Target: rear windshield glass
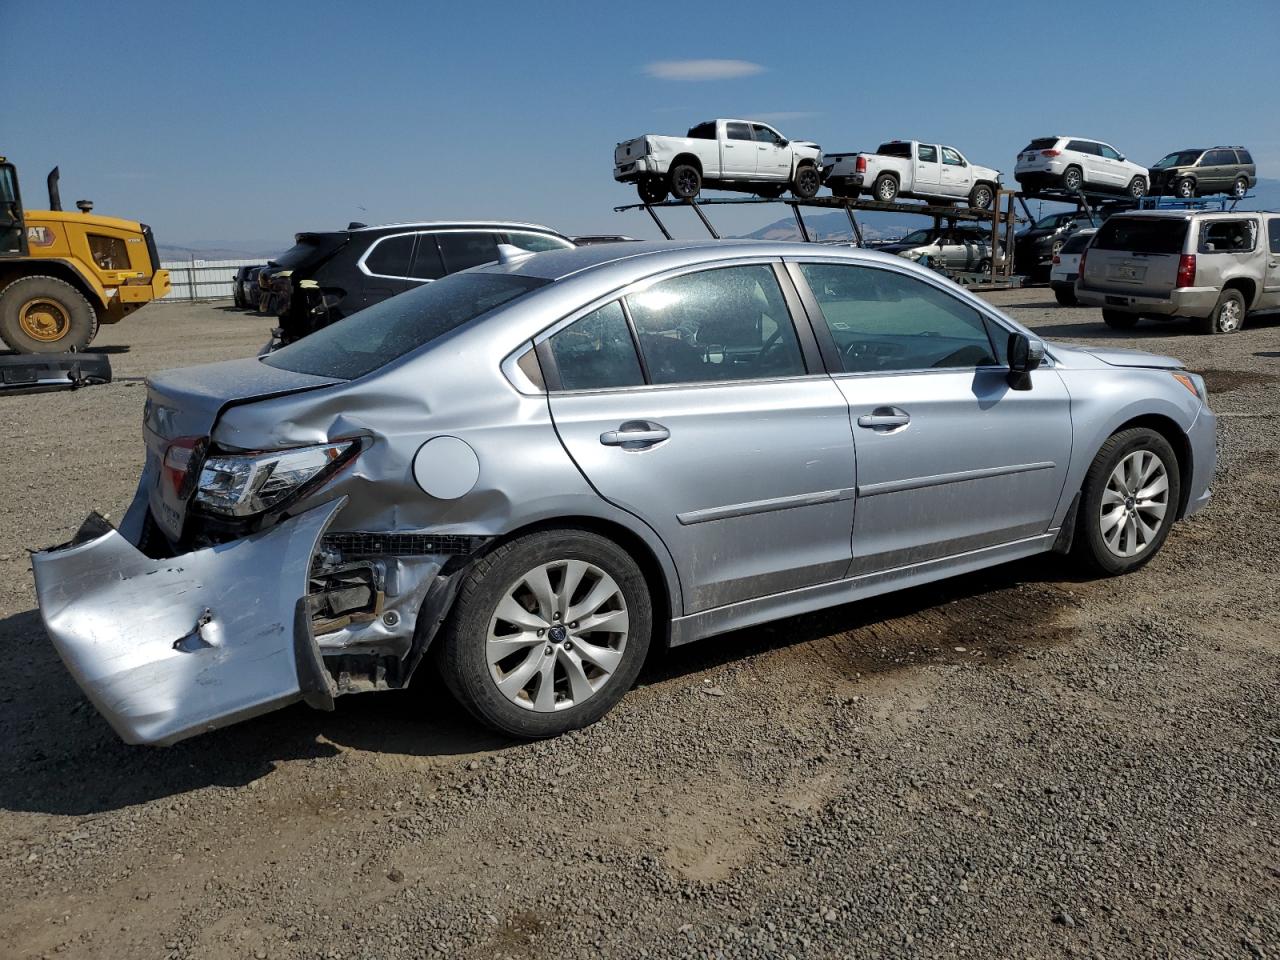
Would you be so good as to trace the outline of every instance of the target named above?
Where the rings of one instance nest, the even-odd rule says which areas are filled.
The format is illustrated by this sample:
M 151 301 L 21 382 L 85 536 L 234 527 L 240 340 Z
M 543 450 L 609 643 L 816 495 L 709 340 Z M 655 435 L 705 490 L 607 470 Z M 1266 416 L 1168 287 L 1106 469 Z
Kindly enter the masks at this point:
M 1075 254 L 1083 252 L 1088 245 L 1093 235 L 1091 232 L 1084 234 L 1077 234 L 1067 239 L 1064 243 L 1060 252 L 1064 254 Z
M 358 378 L 469 322 L 550 282 L 544 279 L 482 273 L 458 273 L 375 304 L 276 351 L 263 358 L 268 365 L 296 372 L 345 379 Z
M 313 263 L 325 256 L 342 243 L 342 237 L 303 236 L 288 250 L 271 261 L 272 264 L 287 268 L 294 269 Z
M 1153 169 L 1162 169 L 1179 166 L 1186 166 L 1195 165 L 1202 151 L 1194 150 L 1170 153 L 1153 165 Z
M 1052 148 L 1058 142 L 1058 138 L 1040 138 L 1032 140 L 1024 149 L 1023 152 L 1035 151 Z
M 910 144 L 905 142 L 890 142 L 879 146 L 876 152 L 880 155 L 903 158 L 910 158 Z
M 1094 249 L 1159 254 L 1176 254 L 1181 252 L 1187 231 L 1187 221 L 1180 219 L 1165 219 L 1112 216 L 1099 230 L 1093 245 Z

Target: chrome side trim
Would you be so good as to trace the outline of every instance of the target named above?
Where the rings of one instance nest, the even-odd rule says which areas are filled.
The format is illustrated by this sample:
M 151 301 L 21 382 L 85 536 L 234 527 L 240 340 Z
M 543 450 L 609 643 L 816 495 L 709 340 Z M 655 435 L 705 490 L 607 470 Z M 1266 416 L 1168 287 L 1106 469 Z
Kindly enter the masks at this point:
M 830 503 L 854 498 L 855 488 L 836 489 L 709 508 L 676 514 L 678 521 L 683 525 L 690 525 L 800 507 Z
M 1037 462 L 971 470 L 862 485 L 857 488 L 858 497 L 869 497 L 918 489 L 947 484 L 1042 470 L 1050 470 L 1056 467 L 1056 462 Z

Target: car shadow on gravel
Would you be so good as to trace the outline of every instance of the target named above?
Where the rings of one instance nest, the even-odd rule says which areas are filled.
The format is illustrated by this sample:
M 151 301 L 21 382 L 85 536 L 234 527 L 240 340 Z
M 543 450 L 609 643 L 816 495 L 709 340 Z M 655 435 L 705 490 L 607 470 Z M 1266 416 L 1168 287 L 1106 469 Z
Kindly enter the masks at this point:
M 416 757 L 445 757 L 501 750 L 514 742 L 480 728 L 452 699 L 434 674 L 424 670 L 409 691 L 339 699 L 334 713 L 320 712 L 298 705 L 159 749 L 124 745 L 78 689 L 48 641 L 36 610 L 0 620 L 0 655 L 9 666 L 0 686 L 0 808 L 76 816 L 102 812 L 214 786 L 239 787 L 268 775 L 282 761 L 323 759 L 350 750 Z M 1034 559 L 739 631 L 671 650 L 655 651 L 641 675 L 640 685 L 661 683 L 773 651 L 795 650 L 822 657 L 826 665 L 847 677 L 906 667 L 942 657 L 956 657 L 955 648 L 998 659 L 1057 638 L 1061 632 L 1052 626 L 1059 609 L 1071 601 L 1063 583 L 1071 571 L 1057 557 Z M 830 641 L 815 653 L 811 646 L 818 640 Z

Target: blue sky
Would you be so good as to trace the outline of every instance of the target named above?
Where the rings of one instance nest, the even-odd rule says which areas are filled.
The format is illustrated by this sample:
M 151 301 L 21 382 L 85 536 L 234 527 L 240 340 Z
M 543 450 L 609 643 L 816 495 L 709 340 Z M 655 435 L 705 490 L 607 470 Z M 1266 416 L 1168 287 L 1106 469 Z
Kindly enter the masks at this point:
M 0 61 L 0 150 L 20 165 L 28 206 L 42 206 L 44 173 L 61 164 L 64 202 L 89 196 L 100 210 L 150 221 L 162 243 L 187 244 L 246 241 L 286 247 L 294 231 L 417 218 L 488 217 L 538 221 L 565 231 L 655 235 L 643 212 L 614 214 L 635 192 L 610 178 L 614 142 L 647 132 L 680 133 L 695 121 L 722 115 L 767 118 L 790 137 L 817 140 L 827 150 L 869 149 L 891 137 L 935 139 L 959 146 L 972 160 L 1011 171 L 1015 152 L 1034 136 L 1066 132 L 1105 140 L 1145 164 L 1178 147 L 1221 142 L 1249 144 L 1264 176 L 1280 177 L 1280 128 L 1272 101 L 1280 32 L 1280 3 L 1275 0 L 1046 3 L 918 0 L 881 6 L 858 3 L 611 4 L 568 2 L 377 3 L 61 3 L 56 0 L 0 0 L 8 55 Z M 786 215 L 782 207 L 717 213 L 717 223 L 736 233 Z M 743 61 L 732 69 L 681 64 L 706 59 Z

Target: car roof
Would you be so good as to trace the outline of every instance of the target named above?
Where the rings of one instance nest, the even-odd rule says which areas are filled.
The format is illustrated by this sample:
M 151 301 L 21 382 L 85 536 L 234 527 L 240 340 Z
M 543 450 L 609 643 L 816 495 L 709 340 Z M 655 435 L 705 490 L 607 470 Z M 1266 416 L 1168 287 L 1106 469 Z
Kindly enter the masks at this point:
M 1189 219 L 1193 217 L 1212 217 L 1216 219 L 1229 218 L 1244 218 L 1255 217 L 1263 213 L 1268 213 L 1272 211 L 1242 211 L 1208 210 L 1165 209 L 1167 210 L 1144 210 L 1122 211 L 1113 214 L 1110 220 L 1119 217 L 1134 217 L 1164 219 Z
M 487 220 L 437 220 L 435 221 L 415 221 L 397 222 L 371 226 L 365 226 L 338 232 L 354 233 L 364 233 L 403 229 L 472 229 L 511 230 L 529 230 L 551 234 L 559 237 L 563 235 L 551 228 L 541 224 L 511 221 Z

